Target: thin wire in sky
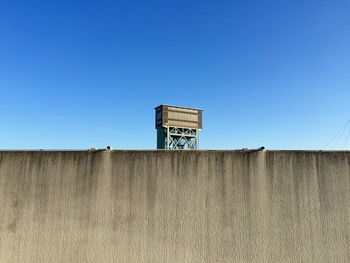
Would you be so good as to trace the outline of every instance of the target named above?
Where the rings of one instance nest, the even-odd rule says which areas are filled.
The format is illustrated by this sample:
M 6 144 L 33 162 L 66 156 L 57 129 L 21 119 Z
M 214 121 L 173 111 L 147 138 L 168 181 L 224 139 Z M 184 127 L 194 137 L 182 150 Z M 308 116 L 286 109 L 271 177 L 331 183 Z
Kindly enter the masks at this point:
M 334 149 L 337 145 L 344 133 L 347 129 L 350 123 L 350 118 L 338 131 L 335 135 L 336 136 L 332 137 L 330 141 L 325 145 L 323 149 L 326 149 L 327 147 L 333 145 L 330 143 L 335 142 L 332 148 Z

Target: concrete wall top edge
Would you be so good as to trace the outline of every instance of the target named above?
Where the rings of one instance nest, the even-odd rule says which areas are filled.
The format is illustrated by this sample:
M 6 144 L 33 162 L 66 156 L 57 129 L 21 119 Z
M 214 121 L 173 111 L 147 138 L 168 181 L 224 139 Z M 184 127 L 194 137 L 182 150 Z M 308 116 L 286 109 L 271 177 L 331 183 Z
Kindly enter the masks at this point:
M 220 149 L 214 150 L 152 150 L 148 149 L 134 150 L 125 150 L 121 149 L 107 150 L 101 149 L 90 151 L 92 150 L 51 150 L 53 149 L 45 150 L 10 150 L 6 149 L 4 150 L 0 150 L 0 153 L 60 153 L 102 153 L 100 152 L 107 153 L 162 153 L 160 152 L 173 154 L 180 153 L 196 153 L 194 152 L 203 153 L 313 153 L 311 154 L 318 153 L 333 153 L 331 154 L 343 153 L 350 154 L 350 150 L 331 150 L 333 151 L 327 150 L 265 150 L 261 151 L 252 149 L 253 150 L 243 150 L 239 149 L 225 150 L 218 150 Z

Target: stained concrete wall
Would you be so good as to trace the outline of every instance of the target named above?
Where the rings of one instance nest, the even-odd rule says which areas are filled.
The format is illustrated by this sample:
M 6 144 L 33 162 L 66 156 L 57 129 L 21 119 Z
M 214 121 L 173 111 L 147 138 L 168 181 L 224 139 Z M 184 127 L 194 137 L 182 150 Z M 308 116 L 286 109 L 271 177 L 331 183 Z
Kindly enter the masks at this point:
M 0 262 L 53 262 L 279 262 L 350 262 L 350 153 L 300 152 L 258 152 L 254 153 L 221 151 L 172 152 L 156 151 L 112 151 L 108 152 L 0 152 Z

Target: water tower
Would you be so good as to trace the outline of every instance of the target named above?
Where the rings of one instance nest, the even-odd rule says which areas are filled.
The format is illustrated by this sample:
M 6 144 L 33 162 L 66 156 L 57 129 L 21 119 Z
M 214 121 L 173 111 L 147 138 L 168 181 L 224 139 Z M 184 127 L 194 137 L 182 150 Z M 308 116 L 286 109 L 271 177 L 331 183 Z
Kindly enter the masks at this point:
M 155 126 L 157 130 L 157 149 L 165 149 L 169 150 L 176 149 L 185 149 L 194 150 L 199 148 L 198 136 L 198 132 L 202 129 L 202 110 L 198 109 L 184 107 L 165 105 L 161 105 L 155 108 L 156 116 Z

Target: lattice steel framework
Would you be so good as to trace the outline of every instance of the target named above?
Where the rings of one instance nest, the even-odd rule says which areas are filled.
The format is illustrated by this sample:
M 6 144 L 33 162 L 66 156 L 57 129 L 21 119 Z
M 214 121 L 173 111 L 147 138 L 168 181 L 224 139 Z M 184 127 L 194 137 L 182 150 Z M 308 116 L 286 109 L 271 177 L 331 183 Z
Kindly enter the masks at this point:
M 196 129 L 183 128 L 171 127 L 167 127 L 165 128 L 161 128 L 157 130 L 158 135 L 157 148 L 160 149 L 165 149 L 169 150 L 182 149 L 195 150 L 199 148 L 198 135 L 198 130 Z

